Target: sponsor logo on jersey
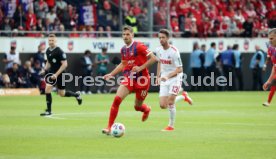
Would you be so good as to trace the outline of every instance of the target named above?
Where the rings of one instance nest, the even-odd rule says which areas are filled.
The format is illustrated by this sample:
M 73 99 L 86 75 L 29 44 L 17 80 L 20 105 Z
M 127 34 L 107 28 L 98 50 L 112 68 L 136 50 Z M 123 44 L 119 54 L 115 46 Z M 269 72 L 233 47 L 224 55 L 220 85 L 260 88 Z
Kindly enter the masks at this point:
M 52 60 L 53 63 L 56 63 L 56 59 L 54 57 Z
M 161 59 L 160 60 L 161 64 L 172 64 L 172 61 L 171 60 Z

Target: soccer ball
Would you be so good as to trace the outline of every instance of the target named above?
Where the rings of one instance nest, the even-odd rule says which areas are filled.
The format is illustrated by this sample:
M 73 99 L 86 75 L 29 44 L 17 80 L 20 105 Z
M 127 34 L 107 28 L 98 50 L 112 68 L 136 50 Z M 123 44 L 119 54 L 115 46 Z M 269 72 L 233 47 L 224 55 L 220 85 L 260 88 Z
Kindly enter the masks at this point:
M 118 138 L 123 136 L 125 132 L 125 126 L 123 124 L 119 123 L 114 123 L 111 128 L 111 135 L 115 137 L 119 137 Z

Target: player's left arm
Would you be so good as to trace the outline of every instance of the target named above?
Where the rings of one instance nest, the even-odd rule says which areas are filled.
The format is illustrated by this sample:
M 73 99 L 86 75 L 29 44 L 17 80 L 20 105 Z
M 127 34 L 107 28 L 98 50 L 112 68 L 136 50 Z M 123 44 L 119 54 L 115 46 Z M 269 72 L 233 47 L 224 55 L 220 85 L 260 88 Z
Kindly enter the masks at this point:
M 147 68 L 153 64 L 158 61 L 155 55 L 151 52 L 149 52 L 147 56 L 148 56 L 148 58 L 147 62 L 140 66 L 140 69 L 137 71 L 135 72 L 139 72 Z
M 137 73 L 147 68 L 153 64 L 158 61 L 157 57 L 155 56 L 153 52 L 149 51 L 147 47 L 143 44 L 141 45 L 140 45 L 138 50 L 143 56 L 147 56 L 148 58 L 147 62 L 140 66 L 135 66 L 132 68 L 132 72 L 137 72 Z

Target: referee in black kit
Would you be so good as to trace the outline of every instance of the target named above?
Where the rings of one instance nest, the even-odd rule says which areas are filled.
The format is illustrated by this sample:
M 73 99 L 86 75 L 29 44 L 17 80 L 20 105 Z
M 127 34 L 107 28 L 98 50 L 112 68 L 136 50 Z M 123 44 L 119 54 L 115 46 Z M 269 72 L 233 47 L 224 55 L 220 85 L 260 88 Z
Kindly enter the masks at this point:
M 48 36 L 48 42 L 50 47 L 46 50 L 47 62 L 44 69 L 42 70 L 41 74 L 45 73 L 47 70 L 48 74 L 45 76 L 46 86 L 45 90 L 46 98 L 47 108 L 45 112 L 40 114 L 40 116 L 49 116 L 53 113 L 51 113 L 52 109 L 51 110 L 52 103 L 52 99 L 51 92 L 54 86 L 56 86 L 58 90 L 58 94 L 62 97 L 75 97 L 79 105 L 83 104 L 82 103 L 82 99 L 79 92 L 65 91 L 65 85 L 62 85 L 62 74 L 63 72 L 64 74 L 68 64 L 67 62 L 66 55 L 57 45 L 56 47 L 56 37 L 53 33 Z

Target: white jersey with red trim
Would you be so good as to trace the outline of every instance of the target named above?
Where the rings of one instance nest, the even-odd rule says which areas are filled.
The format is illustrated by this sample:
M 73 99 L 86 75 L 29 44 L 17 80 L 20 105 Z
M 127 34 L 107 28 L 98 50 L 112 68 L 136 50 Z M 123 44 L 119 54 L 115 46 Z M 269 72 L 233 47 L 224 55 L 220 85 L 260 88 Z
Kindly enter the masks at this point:
M 155 51 L 157 57 L 161 65 L 160 71 L 161 75 L 161 77 L 165 77 L 166 76 L 177 69 L 178 67 L 182 67 L 182 62 L 179 51 L 174 46 L 170 45 L 170 47 L 168 49 L 164 50 L 162 46 L 157 47 Z M 179 74 L 178 76 L 183 76 L 183 74 Z

